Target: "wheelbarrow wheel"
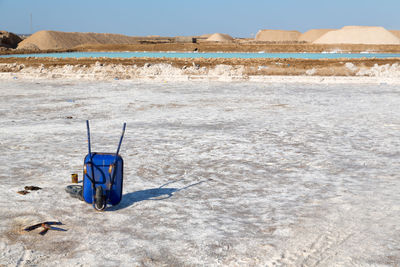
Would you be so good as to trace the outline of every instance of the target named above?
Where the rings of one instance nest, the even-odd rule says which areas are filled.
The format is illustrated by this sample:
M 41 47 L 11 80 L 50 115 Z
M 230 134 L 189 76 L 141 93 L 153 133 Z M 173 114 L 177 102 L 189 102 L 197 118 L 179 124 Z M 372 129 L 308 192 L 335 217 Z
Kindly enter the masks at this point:
M 94 206 L 96 210 L 100 211 L 104 210 L 106 206 L 104 194 L 103 196 L 103 190 L 102 186 L 98 186 L 97 188 L 96 186 L 95 200 L 95 204 Z

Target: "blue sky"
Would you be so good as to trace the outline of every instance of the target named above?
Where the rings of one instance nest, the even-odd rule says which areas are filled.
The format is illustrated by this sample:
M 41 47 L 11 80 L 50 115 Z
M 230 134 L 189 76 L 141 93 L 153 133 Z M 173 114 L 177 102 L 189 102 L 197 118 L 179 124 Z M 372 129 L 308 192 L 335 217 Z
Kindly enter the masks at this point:
M 260 29 L 277 29 L 306 31 L 313 28 L 339 28 L 346 25 L 382 26 L 388 29 L 400 29 L 399 11 L 400 7 L 400 0 L 338 0 L 332 1 L 318 0 L 277 0 L 273 1 L 241 0 L 181 0 L 144 0 L 140 1 L 132 0 L 6 0 L 0 0 L 0 30 L 5 30 L 17 33 L 30 33 L 30 14 L 32 14 L 32 21 L 33 31 L 46 30 L 119 33 L 130 35 L 158 35 L 165 36 L 194 35 L 219 32 L 229 34 L 236 37 L 251 37 Z

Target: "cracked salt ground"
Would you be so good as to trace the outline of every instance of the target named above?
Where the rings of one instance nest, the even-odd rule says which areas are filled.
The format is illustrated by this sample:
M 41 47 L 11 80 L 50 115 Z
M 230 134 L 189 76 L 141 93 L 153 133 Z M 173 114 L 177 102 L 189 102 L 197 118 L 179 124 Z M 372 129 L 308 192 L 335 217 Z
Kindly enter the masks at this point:
M 158 266 L 164 265 L 317 266 L 394 266 L 400 262 L 400 193 L 399 136 L 400 88 L 394 85 L 249 83 L 179 82 L 167 83 L 118 81 L 104 82 L 56 81 L 35 80 L 31 81 L 3 81 L 0 85 L 0 144 L 2 149 L 0 171 L 2 199 L 0 203 L 0 265 L 90 266 L 95 265 L 129 266 L 134 265 Z M 121 153 L 125 161 L 123 199 L 120 204 L 103 213 L 94 212 L 91 206 L 70 197 L 64 191 L 72 173 L 81 173 L 83 158 L 86 153 L 85 119 L 90 119 L 93 130 L 93 151 L 114 151 L 121 123 L 126 120 L 128 127 Z M 68 225 L 68 232 L 53 232 L 44 236 L 25 233 L 20 229 L 45 220 L 58 220 Z M 25 184 L 35 184 L 43 189 L 23 196 L 16 193 Z

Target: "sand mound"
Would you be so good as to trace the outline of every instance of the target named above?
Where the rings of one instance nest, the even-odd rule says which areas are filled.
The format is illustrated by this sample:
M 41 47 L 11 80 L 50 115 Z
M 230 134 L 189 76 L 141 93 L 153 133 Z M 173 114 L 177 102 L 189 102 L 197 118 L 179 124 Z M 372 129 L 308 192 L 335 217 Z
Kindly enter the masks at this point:
M 300 32 L 296 31 L 273 30 L 259 30 L 257 34 L 255 39 L 258 41 L 279 42 L 289 42 L 298 41 L 298 39 L 301 34 Z
M 18 49 L 30 49 L 34 47 L 41 50 L 52 49 L 70 49 L 76 46 L 84 44 L 128 44 L 137 42 L 137 37 L 133 37 L 117 34 L 93 33 L 60 32 L 56 31 L 39 31 L 34 34 L 23 41 L 18 45 Z
M 298 41 L 310 42 L 311 43 L 313 42 L 328 32 L 332 31 L 334 29 L 312 29 L 300 35 Z
M 198 37 L 202 38 L 208 38 L 214 34 L 203 34 Z
M 234 40 L 230 35 L 218 33 L 214 33 L 216 34 L 213 34 L 207 38 L 207 41 L 218 42 L 232 42 Z
M 392 44 L 390 45 L 400 44 L 400 39 L 398 38 L 392 33 L 382 27 L 356 26 L 346 26 L 339 30 L 334 30 L 326 33 L 312 43 L 317 44 Z

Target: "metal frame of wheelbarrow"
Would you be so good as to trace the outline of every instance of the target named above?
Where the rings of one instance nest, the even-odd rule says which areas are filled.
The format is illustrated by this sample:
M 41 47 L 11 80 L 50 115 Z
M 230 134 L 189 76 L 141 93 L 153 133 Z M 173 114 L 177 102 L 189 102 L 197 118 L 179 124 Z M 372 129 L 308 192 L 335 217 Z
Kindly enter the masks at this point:
M 107 183 L 106 192 L 103 192 L 103 186 L 95 186 L 101 183 L 97 182 L 94 176 L 94 164 L 92 160 L 93 155 L 91 151 L 90 133 L 89 120 L 86 121 L 87 129 L 89 161 L 85 163 L 84 168 L 84 173 L 91 183 L 92 189 L 92 201 L 93 207 L 97 210 L 101 211 L 105 209 L 107 205 L 109 198 L 110 191 L 115 181 L 116 171 L 116 165 L 120 149 L 124 135 L 126 126 L 126 123 L 123 124 L 123 127 L 117 150 L 114 157 L 114 161 L 109 167 L 108 171 L 110 178 L 110 183 Z M 86 165 L 90 165 L 90 169 L 91 175 L 87 175 L 87 169 Z

